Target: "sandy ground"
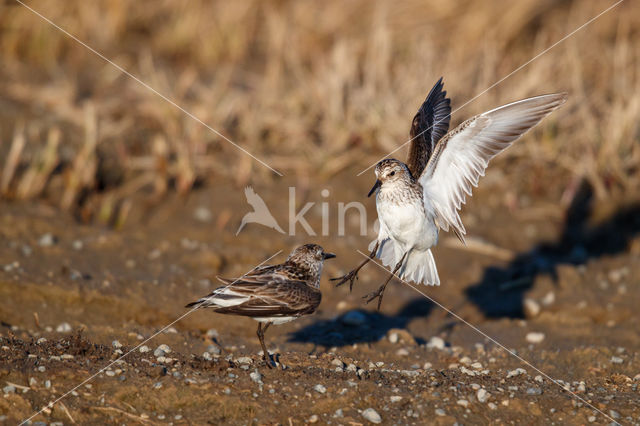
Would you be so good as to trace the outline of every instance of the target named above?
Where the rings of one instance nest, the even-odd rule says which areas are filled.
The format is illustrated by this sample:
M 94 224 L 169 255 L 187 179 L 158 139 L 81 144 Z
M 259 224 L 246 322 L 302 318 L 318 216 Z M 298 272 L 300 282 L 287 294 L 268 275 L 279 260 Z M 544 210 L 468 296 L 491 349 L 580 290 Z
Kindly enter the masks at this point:
M 233 193 L 223 184 L 196 190 L 186 199 L 170 199 L 151 207 L 140 201 L 123 230 L 81 225 L 72 217 L 41 204 L 2 204 L 0 214 L 0 423 L 14 424 L 45 408 L 31 422 L 66 424 L 128 423 L 215 424 L 438 424 L 640 424 L 640 317 L 637 307 L 640 296 L 640 208 L 628 203 L 602 210 L 590 208 L 589 194 L 577 195 L 567 214 L 558 205 L 559 194 L 519 198 L 495 189 L 477 191 L 464 216 L 472 243 L 467 250 L 444 235 L 436 254 L 443 286 L 418 289 L 478 328 L 474 329 L 406 285 L 396 282 L 389 286 L 380 313 L 360 298 L 378 286 L 385 273 L 373 264 L 364 269 L 351 295 L 347 287 L 334 288 L 327 279 L 344 273 L 362 258 L 354 249 L 365 250 L 370 237 L 357 237 L 357 223 L 347 222 L 347 237 L 309 237 L 298 227 L 298 235 L 292 238 L 252 223 L 235 237 L 241 217 L 250 210 L 240 189 Z M 216 287 L 215 275 L 238 276 L 281 249 L 280 262 L 295 245 L 313 241 L 338 254 L 338 259 L 327 263 L 322 283 L 323 301 L 316 314 L 269 330 L 266 341 L 278 360 L 278 369 L 268 369 L 261 359 L 253 320 L 197 311 L 155 334 L 187 311 L 182 306 Z M 316 230 L 320 230 L 320 202 L 363 200 L 370 182 L 364 177 L 346 189 L 339 179 L 325 184 L 331 196 L 321 197 L 320 187 L 301 191 L 299 202 L 316 201 L 307 218 Z M 287 202 L 278 192 L 256 186 L 282 225 L 286 226 Z M 47 404 L 72 391 L 50 409 Z M 372 199 L 368 201 L 368 214 L 374 215 Z M 109 367 L 83 384 L 105 365 Z

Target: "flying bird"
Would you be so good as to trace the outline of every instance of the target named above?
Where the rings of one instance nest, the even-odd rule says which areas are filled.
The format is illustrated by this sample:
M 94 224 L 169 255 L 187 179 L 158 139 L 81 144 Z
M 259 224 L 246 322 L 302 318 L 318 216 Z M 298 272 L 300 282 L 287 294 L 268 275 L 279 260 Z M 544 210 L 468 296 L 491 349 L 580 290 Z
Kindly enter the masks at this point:
M 285 232 L 279 225 L 271 213 L 263 199 L 254 191 L 252 187 L 248 186 L 245 189 L 245 196 L 248 204 L 252 206 L 254 211 L 248 213 L 243 217 L 240 225 L 236 233 L 237 236 L 247 223 L 257 223 L 276 230 L 284 235 Z
M 293 250 L 283 264 L 261 266 L 239 278 L 234 279 L 218 278 L 225 285 L 216 289 L 211 294 L 185 306 L 195 308 L 212 308 L 219 313 L 251 317 L 258 322 L 257 335 L 263 350 L 263 358 L 271 369 L 273 360 L 265 346 L 264 335 L 271 324 L 282 324 L 313 313 L 321 302 L 320 281 L 324 260 L 334 258 L 334 254 L 325 252 L 321 246 L 314 244 L 306 244 Z
M 437 244 L 439 230 L 452 230 L 463 243 L 466 232 L 458 212 L 485 171 L 491 159 L 505 149 L 550 113 L 566 102 L 567 93 L 559 93 L 538 96 L 517 101 L 478 115 L 466 121 L 448 133 L 451 111 L 450 100 L 443 89 L 443 81 L 440 77 L 413 119 L 410 133 L 411 143 L 407 163 L 392 159 L 383 159 L 375 167 L 376 181 L 368 195 L 376 194 L 376 207 L 380 224 L 378 237 L 370 244 L 370 256 L 353 270 L 342 277 L 334 278 L 339 286 L 349 281 L 351 290 L 360 268 L 377 256 L 385 266 L 393 267 L 392 273 L 378 290 L 366 296 L 368 303 L 378 297 L 378 309 L 380 308 L 384 291 L 388 283 L 396 274 L 403 280 L 430 285 L 439 285 L 440 281 L 431 248 Z

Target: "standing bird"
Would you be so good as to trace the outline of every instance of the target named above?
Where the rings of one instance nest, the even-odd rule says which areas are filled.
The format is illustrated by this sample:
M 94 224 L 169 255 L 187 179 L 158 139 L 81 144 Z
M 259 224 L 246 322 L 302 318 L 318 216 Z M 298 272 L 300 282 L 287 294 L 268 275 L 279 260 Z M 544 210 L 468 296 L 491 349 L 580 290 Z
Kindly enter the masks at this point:
M 251 317 L 258 322 L 257 335 L 263 350 L 263 358 L 267 363 L 268 367 L 272 368 L 272 360 L 267 350 L 264 340 L 264 334 L 271 324 L 281 324 L 292 321 L 301 316 L 312 314 L 321 302 L 320 279 L 324 260 L 334 258 L 334 254 L 325 252 L 321 246 L 314 244 L 306 244 L 293 250 L 285 262 L 281 264 L 261 266 L 237 279 L 218 278 L 225 286 L 217 288 L 211 294 L 185 306 L 199 308 L 211 307 L 218 313 Z
M 411 130 L 411 145 L 407 164 L 394 159 L 384 159 L 376 165 L 375 172 L 377 180 L 368 195 L 376 194 L 376 206 L 380 224 L 379 234 L 369 247 L 371 254 L 357 268 L 342 277 L 331 279 L 338 280 L 337 286 L 349 281 L 351 289 L 359 271 L 375 255 L 386 266 L 393 267 L 393 272 L 378 290 L 366 296 L 367 303 L 377 298 L 379 310 L 386 285 L 397 274 L 401 279 L 429 285 L 440 285 L 439 279 L 431 248 L 437 244 L 439 228 L 447 232 L 450 228 L 464 244 L 465 229 L 458 212 L 486 169 L 490 160 L 566 101 L 567 93 L 543 95 L 513 102 L 469 119 L 448 133 L 451 108 L 440 78 L 413 119 Z

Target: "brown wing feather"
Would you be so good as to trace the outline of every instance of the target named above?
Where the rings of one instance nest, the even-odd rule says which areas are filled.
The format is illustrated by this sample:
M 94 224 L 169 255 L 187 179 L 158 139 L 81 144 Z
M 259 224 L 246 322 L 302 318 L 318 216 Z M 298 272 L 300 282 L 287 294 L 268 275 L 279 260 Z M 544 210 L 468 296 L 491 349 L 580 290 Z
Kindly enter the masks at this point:
M 424 102 L 414 117 L 412 123 L 410 134 L 411 138 L 411 142 L 407 164 L 413 176 L 417 179 L 422 173 L 437 143 L 447 132 L 449 128 L 451 113 L 450 99 L 446 97 L 446 91 L 443 91 L 443 78 L 441 77 L 431 90 Z

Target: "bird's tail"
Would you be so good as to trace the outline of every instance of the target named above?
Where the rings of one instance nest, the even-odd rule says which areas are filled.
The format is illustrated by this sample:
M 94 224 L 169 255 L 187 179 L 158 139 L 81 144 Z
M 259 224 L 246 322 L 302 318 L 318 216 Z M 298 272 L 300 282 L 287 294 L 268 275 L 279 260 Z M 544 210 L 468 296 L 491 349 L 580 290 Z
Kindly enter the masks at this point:
M 423 251 L 414 250 L 409 253 L 405 264 L 401 271 L 401 278 L 407 281 L 412 281 L 421 284 L 439 286 L 440 282 L 436 266 L 435 260 L 430 249 Z

